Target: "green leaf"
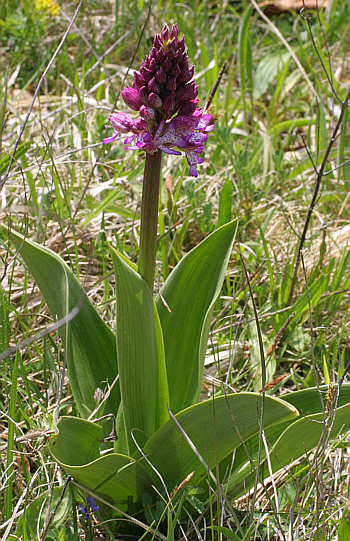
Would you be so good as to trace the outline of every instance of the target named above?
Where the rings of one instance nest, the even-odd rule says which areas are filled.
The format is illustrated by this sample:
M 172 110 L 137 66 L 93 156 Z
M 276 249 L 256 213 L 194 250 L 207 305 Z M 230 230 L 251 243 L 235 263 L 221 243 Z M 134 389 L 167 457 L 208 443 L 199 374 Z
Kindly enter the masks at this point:
M 205 354 L 210 327 L 210 321 L 214 303 L 221 289 L 237 227 L 237 222 L 233 221 L 216 230 L 184 257 L 175 268 L 167 279 L 155 301 L 159 315 L 163 333 L 167 376 L 168 380 L 170 401 L 170 408 L 174 414 L 191 405 L 199 400 L 202 379 Z
M 350 541 L 350 501 L 348 500 L 345 505 L 343 512 L 342 518 L 339 526 L 338 533 L 338 540 L 341 541 Z
M 45 492 L 39 496 L 26 507 L 25 513 L 22 514 L 18 522 L 15 535 L 9 537 L 9 541 L 18 541 L 19 538 L 33 539 L 30 534 L 32 533 L 36 534 L 38 530 L 42 529 L 47 510 L 49 500 L 49 496 L 48 492 Z M 72 508 L 72 499 L 70 491 L 67 490 L 64 495 L 62 500 L 52 520 L 51 527 L 56 527 L 61 525 L 64 521 Z M 62 495 L 63 486 L 59 487 L 53 487 L 52 492 L 50 506 L 50 511 L 52 512 L 60 499 Z
M 317 445 L 322 425 L 313 421 L 315 415 L 322 419 L 320 396 L 317 388 L 309 388 L 304 390 L 291 393 L 283 396 L 284 400 L 297 408 L 307 421 L 307 428 L 304 435 L 307 441 L 301 443 L 303 432 L 303 425 L 298 423 L 303 419 L 296 420 L 292 425 L 290 421 L 281 423 L 265 430 L 266 440 L 275 448 L 280 440 L 278 458 L 281 464 L 286 466 L 293 461 L 295 453 L 301 452 L 296 458 L 302 456 L 306 450 L 311 450 Z M 236 450 L 234 466 L 232 470 L 232 477 L 229 482 L 228 491 L 231 497 L 236 498 L 242 495 L 253 486 L 255 475 L 252 471 L 245 450 L 242 445 Z M 346 410 L 342 410 L 350 405 L 350 384 L 343 384 L 339 393 L 338 410 L 335 426 L 339 427 L 338 431 L 342 430 L 342 421 L 347 426 L 350 421 L 346 419 Z M 255 436 L 245 442 L 245 446 L 251 458 L 256 461 L 258 446 L 258 440 Z M 269 474 L 265 457 L 265 450 L 263 449 L 261 457 L 262 470 L 267 477 Z M 220 471 L 223 475 L 226 470 L 229 460 L 223 460 L 220 465 Z M 320 386 L 321 394 L 324 398 L 329 386 Z M 278 461 L 272 463 L 274 472 L 281 467 Z M 333 434 L 337 434 L 337 429 L 333 428 Z
M 89 490 L 105 499 L 121 510 L 126 511 L 129 499 L 142 508 L 142 494 L 149 493 L 156 501 L 156 495 L 152 487 L 160 483 L 153 470 L 144 461 L 134 460 L 141 458 L 137 452 L 133 458 L 115 453 L 99 456 L 98 442 L 101 432 L 101 427 L 85 420 L 73 417 L 61 417 L 58 423 L 59 433 L 50 439 L 49 446 L 52 455 L 62 468 L 78 482 Z M 237 393 L 226 397 L 215 398 L 215 428 L 213 420 L 213 402 L 209 400 L 191 407 L 175 416 L 206 461 L 207 454 L 210 468 L 215 466 L 215 439 L 219 461 L 241 444 L 240 438 L 247 439 L 259 430 L 258 415 L 260 396 L 250 393 Z M 177 486 L 191 471 L 196 470 L 191 482 L 195 483 L 208 474 L 206 470 L 171 419 L 170 419 L 150 438 L 145 446 L 144 451 L 152 465 L 160 472 L 169 490 Z M 278 399 L 266 397 L 264 427 L 296 417 L 297 412 L 293 407 Z M 230 410 L 234 416 L 240 436 L 239 437 L 232 420 Z
M 168 400 L 168 394 L 164 355 L 164 350 L 161 329 L 151 293 L 145 280 L 111 247 L 110 249 L 114 265 L 116 280 L 116 307 L 117 349 L 120 380 L 120 385 L 129 455 L 136 450 L 135 444 L 132 439 L 131 430 L 136 429 L 134 436 L 141 446 L 168 417 L 166 406 Z
M 220 194 L 219 207 L 219 213 L 217 227 L 218 228 L 222 226 L 231 221 L 231 180 L 229 177 L 224 184 Z
M 264 56 L 260 61 L 258 65 L 254 79 L 253 91 L 253 95 L 254 99 L 258 99 L 261 95 L 265 93 L 267 89 L 269 84 L 273 82 L 277 75 L 283 68 L 285 64 L 290 58 L 290 54 L 288 51 L 280 52 L 282 51 L 277 51 Z
M 125 512 L 128 507 L 128 497 L 135 503 L 142 502 L 142 494 L 147 492 L 155 493 L 151 487 L 155 480 L 150 477 L 141 464 L 124 455 L 113 453 L 103 456 L 99 456 L 99 444 L 98 440 L 101 433 L 101 427 L 85 420 L 74 417 L 61 417 L 58 423 L 59 433 L 51 438 L 49 444 L 50 452 L 61 467 L 79 483 L 98 496 L 108 501 L 113 505 Z
M 91 304 L 77 279 L 69 268 L 61 258 L 49 249 L 24 238 L 24 237 L 11 230 L 11 238 L 16 246 L 34 278 L 48 306 L 54 320 L 67 316 L 83 298 L 83 304 L 77 315 L 58 330 L 65 348 L 70 386 L 76 403 L 82 416 L 86 418 L 95 406 L 94 393 L 97 387 L 105 389 L 106 381 L 111 385 L 118 373 L 115 339 L 114 335 Z M 120 401 L 119 383 L 112 390 L 106 402 L 104 413 L 117 413 Z
M 274 453 L 271 459 L 272 470 L 276 471 L 283 465 L 287 465 L 304 455 L 306 451 L 311 450 L 317 446 L 321 437 L 323 426 L 323 413 L 312 415 L 300 419 L 287 428 L 281 436 L 274 447 Z M 331 432 L 331 436 L 335 437 L 340 433 L 350 429 L 350 403 L 337 409 L 335 420 Z
M 3 152 L 0 156 L 0 175 L 2 176 L 6 171 L 10 162 L 11 158 L 11 154 Z M 15 160 L 19 160 L 19 158 L 25 154 L 30 147 L 31 145 L 29 141 L 22 143 L 18 145 L 15 156 L 14 155 Z
M 223 396 L 197 404 L 177 414 L 176 418 L 182 428 L 206 462 L 209 461 L 209 467 L 213 468 L 216 463 L 215 443 L 217 447 L 217 460 L 220 461 L 228 455 L 245 440 L 259 432 L 258 413 L 262 396 L 252 393 L 238 393 L 233 395 Z M 144 447 L 144 451 L 152 465 L 160 472 L 169 490 L 171 490 L 183 480 L 191 472 L 196 471 L 190 483 L 197 484 L 208 472 L 189 445 L 171 418 L 150 438 Z M 266 396 L 263 426 L 267 427 L 283 421 L 294 419 L 299 414 L 294 407 L 279 399 Z M 215 426 L 213 413 L 215 407 Z
M 208 528 L 213 530 L 217 532 L 221 532 L 222 535 L 230 541 L 241 541 L 241 538 L 236 535 L 233 531 L 226 527 L 220 526 L 222 527 L 217 526 L 213 525 L 215 526 L 209 526 Z

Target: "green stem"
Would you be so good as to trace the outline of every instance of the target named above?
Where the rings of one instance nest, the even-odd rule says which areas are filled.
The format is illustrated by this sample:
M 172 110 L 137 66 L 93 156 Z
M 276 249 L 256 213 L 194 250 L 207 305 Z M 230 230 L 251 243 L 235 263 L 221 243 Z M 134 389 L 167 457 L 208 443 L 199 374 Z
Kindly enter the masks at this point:
M 153 294 L 153 288 L 155 268 L 157 237 L 158 211 L 159 189 L 162 151 L 158 150 L 155 154 L 146 154 L 146 158 L 143 182 L 143 186 L 141 210 L 141 219 L 140 242 L 139 254 L 138 271 L 148 284 Z

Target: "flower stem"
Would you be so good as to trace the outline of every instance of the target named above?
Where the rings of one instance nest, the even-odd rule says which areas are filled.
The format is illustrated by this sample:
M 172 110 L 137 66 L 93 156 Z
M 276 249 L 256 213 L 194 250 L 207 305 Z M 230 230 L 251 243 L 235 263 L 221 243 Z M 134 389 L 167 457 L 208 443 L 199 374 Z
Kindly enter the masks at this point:
M 153 294 L 153 288 L 155 268 L 157 237 L 158 211 L 159 189 L 162 151 L 158 150 L 155 154 L 146 153 L 146 158 L 143 181 L 143 187 L 141 209 L 141 218 L 140 241 L 138 271 L 148 284 Z

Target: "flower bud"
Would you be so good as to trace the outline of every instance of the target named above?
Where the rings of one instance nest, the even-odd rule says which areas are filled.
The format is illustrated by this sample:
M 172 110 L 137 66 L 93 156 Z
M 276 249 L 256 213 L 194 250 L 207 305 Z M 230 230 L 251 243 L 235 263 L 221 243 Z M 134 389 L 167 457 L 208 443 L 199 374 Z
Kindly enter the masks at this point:
M 162 49 L 155 53 L 155 59 L 158 64 L 162 64 L 164 61 L 166 57 Z
M 176 40 L 178 39 L 178 35 L 179 31 L 176 22 L 172 27 L 170 33 L 170 38 L 171 40 L 175 39 Z
M 169 74 L 170 76 L 178 78 L 177 77 L 181 74 L 181 70 L 178 64 L 176 64 L 171 70 Z
M 189 69 L 183 69 L 178 77 L 177 81 L 178 85 L 183 84 L 185 84 L 191 80 L 193 76 L 194 72 L 194 66 L 193 66 Z
M 163 84 L 166 82 L 167 78 L 166 74 L 165 73 L 162 68 L 161 66 L 160 68 L 156 73 L 156 81 L 157 79 L 158 83 Z
M 176 81 L 176 77 L 172 77 L 167 81 L 166 85 L 166 89 L 170 91 L 175 91 L 177 87 Z
M 133 87 L 140 91 L 141 87 L 146 86 L 146 82 L 142 75 L 135 71 L 134 74 L 134 83 Z
M 124 89 L 121 93 L 124 101 L 132 110 L 138 111 L 140 108 L 142 104 L 142 102 L 139 95 L 139 92 L 135 89 L 127 86 Z
M 198 93 L 198 86 L 197 89 L 197 94 L 196 93 L 196 89 L 194 81 L 193 83 L 192 83 L 181 88 L 177 91 L 176 96 L 179 101 L 186 101 L 186 102 L 194 99 L 195 98 Z
M 154 76 L 150 81 L 147 86 L 149 92 L 159 94 L 160 92 L 160 88 L 156 81 L 156 80 Z
M 139 112 L 142 119 L 147 120 L 155 120 L 156 116 L 156 114 L 153 108 L 142 105 L 140 108 Z
M 163 70 L 167 73 L 172 68 L 172 64 L 171 61 L 167 58 L 166 58 L 162 65 Z
M 159 96 L 159 95 L 155 93 L 151 93 L 148 97 L 148 102 L 149 100 L 150 105 L 158 109 L 162 107 L 162 100 Z
M 184 103 L 179 109 L 178 114 L 180 115 L 189 116 L 193 114 L 196 109 L 199 100 L 192 100 L 194 101 L 189 101 Z
M 114 130 L 119 133 L 128 133 L 130 130 L 133 122 L 132 118 L 128 115 L 124 113 L 117 112 L 112 114 L 108 117 L 108 118 Z
M 150 70 L 154 73 L 157 71 L 158 71 L 159 67 L 157 63 L 153 57 L 150 61 L 149 66 L 148 66 Z
M 140 87 L 139 94 L 140 98 L 144 105 L 149 105 L 148 98 L 148 92 L 146 87 L 144 85 L 141 89 Z
M 167 94 L 164 99 L 162 109 L 166 111 L 172 111 L 175 107 L 175 99 L 173 95 L 171 94 Z
M 146 66 L 142 66 L 140 69 L 140 72 L 145 81 L 148 82 L 151 80 L 154 75 L 152 71 L 147 68 Z
M 168 42 L 169 38 L 169 31 L 166 25 L 165 24 L 161 32 L 160 36 L 163 42 Z

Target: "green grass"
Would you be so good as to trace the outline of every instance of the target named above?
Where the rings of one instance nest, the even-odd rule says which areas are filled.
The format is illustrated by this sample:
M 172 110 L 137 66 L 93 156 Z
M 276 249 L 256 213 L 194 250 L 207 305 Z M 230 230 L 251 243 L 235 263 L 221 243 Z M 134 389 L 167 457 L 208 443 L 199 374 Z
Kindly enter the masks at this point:
M 101 141 L 110 130 L 105 119 L 118 98 L 116 109 L 127 110 L 119 96 L 121 84 L 131 83 L 133 69 L 137 69 L 163 24 L 176 22 L 186 37 L 189 58 L 195 63 L 200 100 L 204 104 L 225 61 L 229 64 L 210 108 L 218 122 L 206 146 L 204 162 L 195 181 L 189 177 L 187 164 L 178 156 L 164 156 L 161 188 L 157 268 L 159 283 L 165 279 L 184 254 L 218 226 L 237 216 L 239 229 L 221 298 L 217 302 L 208 354 L 228 350 L 228 364 L 218 367 L 214 375 L 237 390 L 261 390 L 260 358 L 252 305 L 239 254 L 243 254 L 258 311 L 265 350 L 271 345 L 291 313 L 295 313 L 267 364 L 268 392 L 280 395 L 287 390 L 338 381 L 350 360 L 349 321 L 350 162 L 340 167 L 350 156 L 349 111 L 344 115 L 342 129 L 332 147 L 303 249 L 309 297 L 301 264 L 291 302 L 290 295 L 298 238 L 303 228 L 314 189 L 315 175 L 310 157 L 319 168 L 341 109 L 320 62 L 333 77 L 335 93 L 344 101 L 349 85 L 349 8 L 334 0 L 330 12 L 310 13 L 310 25 L 318 56 L 305 18 L 289 13 L 271 20 L 301 63 L 301 70 L 274 30 L 245 2 L 155 1 L 147 23 L 148 2 L 107 2 L 85 1 L 76 22 L 43 83 L 20 142 L 2 194 L 2 221 L 60 254 L 76 274 L 104 319 L 113 325 L 115 317 L 113 277 L 108 242 L 137 262 L 143 155 L 124 149 L 122 139 L 103 147 Z M 76 413 L 64 371 L 64 356 L 56 333 L 37 339 L 0 363 L 0 417 L 0 525 L 12 518 L 17 502 L 21 511 L 50 485 L 55 486 L 64 483 L 45 447 L 46 437 L 55 426 L 56 415 Z M 57 16 L 35 10 L 33 2 L 8 0 L 0 8 L 0 80 L 1 134 L 0 175 L 5 175 L 10 157 L 39 80 L 67 28 L 75 7 L 64 1 Z M 306 539 L 333 539 L 339 526 L 346 487 L 344 443 L 336 443 L 320 464 L 320 478 L 308 470 L 307 460 L 293 468 L 276 486 L 257 493 L 256 508 L 251 514 L 252 531 L 260 539 L 278 539 L 278 531 L 287 538 L 289 528 L 297 514 Z M 2 351 L 43 330 L 52 320 L 42 298 L 4 230 L 1 240 L 2 269 L 0 346 Z M 75 494 L 64 525 L 54 524 L 46 539 L 72 540 L 84 534 L 73 510 Z M 242 538 L 250 525 L 244 519 L 249 500 L 233 503 L 241 527 L 231 519 L 224 523 Z M 194 495 L 189 493 L 183 508 L 196 519 L 202 511 Z M 114 525 L 107 524 L 95 527 L 107 537 Z M 215 501 L 211 510 L 216 525 L 218 519 Z M 59 406 L 56 401 L 62 383 L 63 391 Z M 302 509 L 304 491 L 310 490 Z M 320 497 L 320 484 L 328 488 Z M 205 512 L 210 524 L 210 509 Z

